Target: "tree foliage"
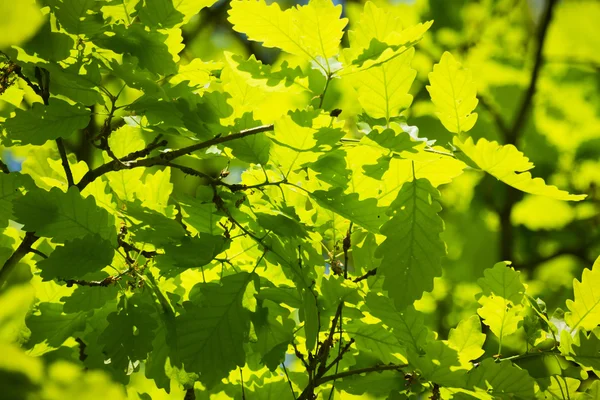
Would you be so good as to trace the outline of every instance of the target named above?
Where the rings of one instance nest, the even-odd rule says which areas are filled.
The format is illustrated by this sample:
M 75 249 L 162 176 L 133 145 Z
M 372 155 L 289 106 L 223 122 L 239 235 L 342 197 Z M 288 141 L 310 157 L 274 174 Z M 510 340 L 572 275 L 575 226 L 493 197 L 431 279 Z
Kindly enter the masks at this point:
M 374 3 L 337 5 L 326 0 L 288 7 L 260 0 L 204 1 L 180 0 L 42 0 L 0 4 L 0 66 L 0 113 L 2 152 L 0 183 L 0 399 L 111 398 L 286 398 L 302 400 L 334 397 L 464 399 L 600 399 L 600 259 L 592 262 L 597 246 L 598 120 L 598 76 L 598 42 L 562 32 L 582 12 L 589 22 L 600 16 L 599 3 L 547 0 L 533 25 L 526 1 L 481 2 L 465 5 L 462 15 L 441 2 L 392 5 Z M 228 23 L 220 28 L 245 46 L 193 42 L 219 10 Z M 581 42 L 578 59 L 593 63 L 573 66 L 563 52 Z M 517 56 L 505 49 L 521 44 Z

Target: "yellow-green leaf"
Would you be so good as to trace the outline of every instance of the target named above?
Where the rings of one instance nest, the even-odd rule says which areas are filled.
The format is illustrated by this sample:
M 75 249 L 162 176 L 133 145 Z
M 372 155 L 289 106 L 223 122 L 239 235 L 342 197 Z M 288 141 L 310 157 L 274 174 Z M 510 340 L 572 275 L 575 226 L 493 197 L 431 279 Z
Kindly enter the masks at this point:
M 352 80 L 358 92 L 358 99 L 360 103 L 369 116 L 373 118 L 385 118 L 388 123 L 391 118 L 399 116 L 400 112 L 408 107 L 412 101 L 412 95 L 408 94 L 411 86 L 416 76 L 416 71 L 410 66 L 415 50 L 411 48 L 403 54 L 384 64 L 357 73 L 352 76 Z
M 442 123 L 447 130 L 453 133 L 467 132 L 473 127 L 477 119 L 477 113 L 472 113 L 478 103 L 475 82 L 473 81 L 471 72 L 463 67 L 449 52 L 445 52 L 442 56 L 440 62 L 433 67 L 433 72 L 429 72 L 429 78 L 430 84 L 427 89 L 436 108 L 436 113 Z
M 573 280 L 574 300 L 567 300 L 567 306 L 570 311 L 565 314 L 565 319 L 568 325 L 574 330 L 580 327 L 586 330 L 591 330 L 600 325 L 600 256 L 595 262 L 592 269 L 584 269 L 582 276 L 581 282 L 575 279 Z
M 307 6 L 299 6 L 282 11 L 277 3 L 267 5 L 264 1 L 244 0 L 236 0 L 231 3 L 229 20 L 233 25 L 233 30 L 246 34 L 250 40 L 261 42 L 264 47 L 279 48 L 289 53 L 303 57 L 313 61 L 324 71 L 330 73 L 331 69 L 328 60 L 338 54 L 340 41 L 343 34 L 343 30 L 347 23 L 347 19 L 340 19 L 342 8 L 327 0 L 311 0 Z
M 457 327 L 450 330 L 448 342 L 449 346 L 457 351 L 462 366 L 469 365 L 469 361 L 477 359 L 485 353 L 482 347 L 485 341 L 486 335 L 481 332 L 481 324 L 479 319 L 475 314 L 469 318 L 460 321 Z
M 569 200 L 576 201 L 583 200 L 587 195 L 575 195 L 559 189 L 555 186 L 547 185 L 542 178 L 533 178 L 529 171 L 534 167 L 533 163 L 513 145 L 501 145 L 494 141 L 489 141 L 481 137 L 476 145 L 472 138 L 468 137 L 464 142 L 455 138 L 454 143 L 469 159 L 481 169 L 507 184 L 526 193 L 551 197 L 560 200 Z

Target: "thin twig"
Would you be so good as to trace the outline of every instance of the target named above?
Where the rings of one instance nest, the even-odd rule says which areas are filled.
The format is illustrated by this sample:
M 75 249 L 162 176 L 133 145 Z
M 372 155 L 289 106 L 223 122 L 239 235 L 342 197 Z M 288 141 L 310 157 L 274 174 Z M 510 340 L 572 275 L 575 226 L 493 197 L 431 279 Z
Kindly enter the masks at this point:
M 379 372 L 391 370 L 399 370 L 408 366 L 407 364 L 401 365 L 395 365 L 391 364 L 389 365 L 376 365 L 376 366 L 359 369 L 346 371 L 340 373 L 327 376 L 320 378 L 317 382 L 318 385 L 320 385 L 330 381 L 335 380 L 346 377 L 364 373 L 375 372 Z
M 109 172 L 140 167 L 149 167 L 159 165 L 166 165 L 171 161 L 179 157 L 190 154 L 196 151 L 213 146 L 256 134 L 273 130 L 273 125 L 267 125 L 245 130 L 225 136 L 218 136 L 209 140 L 202 142 L 173 151 L 163 153 L 157 156 L 149 158 L 127 162 L 120 162 L 123 160 L 114 160 L 89 171 L 85 174 L 77 185 L 81 192 L 89 184 L 99 177 Z
M 30 247 L 29 252 L 37 255 L 45 259 L 49 258 L 48 257 L 47 255 L 40 251 L 36 249 Z
M 348 279 L 348 269 L 349 257 L 348 253 L 351 247 L 351 233 L 353 225 L 353 222 L 351 221 L 346 235 L 343 241 L 344 263 L 344 279 Z
M 68 187 L 74 186 L 74 181 L 72 171 L 71 171 L 64 144 L 63 139 L 59 137 L 55 140 L 58 148 L 61 159 L 62 165 L 66 175 Z
M 20 260 L 27 254 L 28 254 L 31 247 L 39 238 L 34 232 L 27 232 L 23 240 L 18 247 L 13 253 L 6 261 L 3 266 L 0 270 L 0 289 L 5 284 L 9 276 Z
M 244 381 L 242 369 L 240 366 L 239 370 L 240 374 L 241 386 L 242 396 L 242 400 L 244 400 L 246 399 L 245 392 Z
M 366 279 L 371 276 L 375 276 L 377 272 L 377 268 L 375 268 L 373 269 L 368 271 L 363 275 L 355 279 L 352 281 L 356 283 Z
M 293 388 L 287 369 L 285 365 L 285 363 L 281 363 L 281 367 L 282 366 L 288 383 L 294 399 L 296 399 L 296 394 Z

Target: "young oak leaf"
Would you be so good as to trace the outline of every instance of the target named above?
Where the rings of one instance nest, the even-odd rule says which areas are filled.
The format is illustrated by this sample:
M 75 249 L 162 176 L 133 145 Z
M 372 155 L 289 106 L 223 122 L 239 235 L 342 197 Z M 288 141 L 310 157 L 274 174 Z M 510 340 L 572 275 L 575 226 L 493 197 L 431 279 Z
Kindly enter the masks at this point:
M 245 356 L 244 343 L 248 334 L 250 322 L 250 313 L 242 304 L 245 289 L 249 283 L 257 275 L 244 272 L 222 278 L 220 285 L 212 284 L 201 284 L 200 288 L 201 296 L 200 303 L 189 301 L 184 303 L 185 312 L 176 317 L 179 355 L 187 372 L 195 372 L 200 374 L 200 380 L 209 388 L 213 386 L 223 378 L 227 377 L 230 371 L 245 364 Z
M 574 330 L 580 327 L 586 330 L 591 330 L 600 325 L 600 256 L 595 262 L 591 270 L 586 268 L 583 272 L 581 282 L 573 278 L 574 301 L 567 299 L 567 306 L 570 311 L 565 314 L 565 319 L 568 325 Z
M 365 111 L 371 118 L 384 118 L 389 123 L 391 119 L 398 116 L 402 110 L 406 109 L 412 102 L 413 97 L 408 93 L 413 82 L 416 76 L 416 72 L 410 65 L 415 52 L 413 48 L 403 53 L 403 54 L 384 64 L 351 75 L 351 79 L 358 92 L 358 100 Z
M 22 197 L 17 199 L 13 203 L 13 210 L 16 221 L 23 224 L 26 231 L 35 232 L 39 236 L 52 238 L 57 242 L 62 242 L 91 234 L 97 234 L 104 239 L 111 240 L 116 236 L 114 218 L 104 209 L 97 206 L 93 197 L 83 198 L 76 187 L 71 187 L 66 194 L 54 186 L 49 192 L 37 188 L 30 191 Z
M 444 228 L 444 224 L 438 213 L 442 210 L 439 202 L 440 194 L 427 179 L 419 179 L 404 183 L 397 197 L 392 203 L 388 212 L 392 218 L 382 226 L 380 232 L 387 237 L 374 254 L 382 260 L 377 272 L 385 277 L 383 287 L 394 301 L 398 309 L 404 309 L 416 300 L 420 299 L 423 293 L 433 290 L 433 279 L 442 274 L 441 261 L 446 252 L 445 245 L 440 236 Z
M 542 178 L 532 178 L 530 171 L 534 166 L 525 155 L 512 145 L 501 145 L 494 141 L 489 141 L 484 138 L 479 139 L 476 145 L 471 137 L 462 141 L 454 137 L 454 143 L 468 159 L 464 160 L 469 164 L 473 163 L 482 170 L 490 174 L 508 185 L 527 193 L 545 196 L 560 200 L 564 200 L 579 201 L 585 199 L 587 195 L 575 195 L 559 189 L 555 186 L 546 184 Z
M 341 6 L 335 6 L 328 0 L 311 0 L 307 6 L 298 6 L 282 11 L 277 3 L 267 5 L 264 1 L 244 0 L 234 0 L 229 11 L 229 20 L 233 25 L 235 31 L 246 34 L 250 40 L 261 42 L 264 47 L 278 48 L 286 52 L 306 58 L 315 62 L 325 73 L 332 73 L 329 59 L 338 55 L 341 38 L 348 20 L 340 17 L 342 10 Z
M 476 315 L 472 315 L 470 318 L 461 320 L 457 326 L 457 327 L 450 330 L 448 341 L 448 345 L 458 352 L 460 362 L 462 366 L 470 366 L 469 361 L 477 359 L 485 353 L 482 347 L 487 336 L 481 332 L 481 324 L 479 319 Z
M 346 72 L 348 74 L 358 70 L 364 70 L 381 65 L 404 53 L 419 42 L 425 33 L 431 26 L 433 21 L 418 24 L 404 29 L 400 17 L 391 9 L 378 7 L 372 2 L 368 0 L 358 21 L 349 32 L 350 47 L 344 50 L 345 57 L 349 60 L 353 68 Z
M 482 288 L 482 292 L 478 300 L 481 306 L 478 310 L 478 314 L 480 315 L 484 322 L 499 339 L 501 344 L 504 337 L 517 331 L 519 322 L 523 319 L 521 312 L 523 308 L 521 304 L 525 291 L 525 287 L 520 280 L 520 273 L 509 267 L 507 263 L 503 262 L 498 262 L 493 268 L 484 270 L 484 278 L 478 279 L 478 284 Z
M 426 87 L 437 110 L 436 114 L 446 129 L 451 132 L 456 134 L 469 131 L 474 125 L 477 119 L 477 113 L 472 113 L 478 103 L 475 82 L 473 81 L 471 72 L 463 67 L 449 52 L 445 52 L 442 56 L 440 62 L 433 67 L 433 71 L 429 73 L 429 78 L 430 84 Z

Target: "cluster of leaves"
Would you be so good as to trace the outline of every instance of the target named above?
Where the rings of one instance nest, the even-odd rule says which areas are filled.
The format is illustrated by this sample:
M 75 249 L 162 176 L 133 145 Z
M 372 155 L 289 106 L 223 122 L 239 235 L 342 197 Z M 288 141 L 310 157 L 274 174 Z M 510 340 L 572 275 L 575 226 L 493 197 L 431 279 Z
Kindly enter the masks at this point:
M 165 392 L 180 398 L 207 398 L 216 394 L 233 398 L 330 398 L 334 393 L 397 399 L 600 398 L 600 384 L 589 375 L 600 373 L 600 260 L 573 283 L 574 299 L 550 314 L 542 300 L 531 295 L 510 262 L 501 262 L 486 270 L 478 283 L 477 312 L 462 319 L 444 340 L 428 326 L 418 300 L 434 289 L 446 252 L 439 186 L 450 183 L 466 170 L 480 170 L 518 191 L 559 201 L 581 201 L 586 195 L 571 194 L 532 176 L 533 163 L 509 141 L 505 145 L 469 134 L 478 120 L 476 86 L 471 72 L 446 51 L 428 75 L 432 106 L 452 140 L 440 146 L 406 123 L 413 97 L 409 90 L 418 73 L 410 66 L 433 21 L 405 26 L 393 10 L 368 2 L 348 31 L 349 46 L 340 47 L 348 21 L 330 0 L 316 0 L 283 11 L 275 2 L 232 0 L 228 19 L 237 33 L 293 56 L 273 66 L 226 51 L 222 61 L 180 60 L 182 25 L 213 1 L 173 0 L 113 1 L 43 0 L 41 9 L 28 2 L 17 3 L 14 14 L 31 16 L 31 25 L 14 27 L 2 40 L 2 144 L 13 154 L 27 155 L 18 173 L 3 162 L 0 177 L 0 221 L 3 234 L 0 244 L 0 347 L 7 356 L 0 359 L 0 384 L 8 398 L 136 398 L 158 398 Z M 342 109 L 327 108 L 327 96 L 335 86 L 355 99 Z M 89 160 L 78 159 L 64 142 L 77 140 L 94 148 Z M 540 28 L 543 40 L 555 2 L 550 1 Z M 513 352 L 504 344 L 520 337 L 526 348 Z M 183 190 L 182 178 L 194 180 L 193 189 Z M 492 342 L 499 346 L 491 351 L 483 345 Z M 526 111 L 536 89 L 524 101 Z

